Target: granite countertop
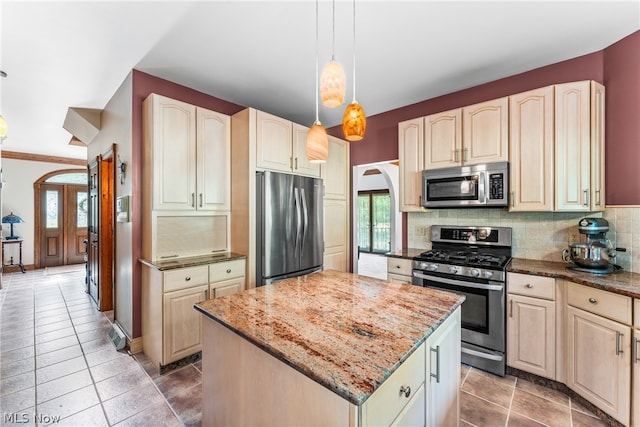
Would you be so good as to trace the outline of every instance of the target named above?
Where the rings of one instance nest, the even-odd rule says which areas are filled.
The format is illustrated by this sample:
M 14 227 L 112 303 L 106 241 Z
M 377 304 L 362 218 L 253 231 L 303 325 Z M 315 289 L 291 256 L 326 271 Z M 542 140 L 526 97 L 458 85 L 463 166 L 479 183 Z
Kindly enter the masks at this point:
M 640 274 L 621 270 L 608 274 L 601 275 L 589 273 L 578 272 L 567 269 L 567 264 L 558 262 L 513 258 L 511 262 L 507 267 L 507 271 L 511 272 L 542 276 L 563 279 L 576 283 L 612 292 L 636 298 L 640 298 Z
M 384 254 L 388 257 L 408 259 L 412 259 L 417 256 L 426 251 L 426 249 L 407 248 L 399 250 L 390 252 Z
M 462 296 L 452 293 L 387 281 L 330 270 L 326 270 L 245 291 L 231 296 L 196 303 L 195 308 L 305 375 L 356 405 L 361 405 L 464 300 Z
M 161 271 L 209 264 L 213 263 L 229 261 L 237 259 L 243 259 L 247 257 L 244 255 L 231 252 L 222 252 L 213 254 L 200 256 L 180 258 L 175 258 L 164 260 L 151 261 L 144 259 L 140 259 L 140 262 L 147 266 L 155 268 Z

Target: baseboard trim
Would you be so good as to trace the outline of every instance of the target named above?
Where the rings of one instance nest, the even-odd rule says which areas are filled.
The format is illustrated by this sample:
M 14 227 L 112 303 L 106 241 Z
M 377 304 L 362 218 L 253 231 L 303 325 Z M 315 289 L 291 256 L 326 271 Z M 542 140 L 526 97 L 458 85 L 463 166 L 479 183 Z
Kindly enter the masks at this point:
M 129 348 L 130 353 L 135 354 L 140 353 L 143 351 L 142 342 L 142 337 L 138 337 L 133 339 L 127 338 L 128 342 Z

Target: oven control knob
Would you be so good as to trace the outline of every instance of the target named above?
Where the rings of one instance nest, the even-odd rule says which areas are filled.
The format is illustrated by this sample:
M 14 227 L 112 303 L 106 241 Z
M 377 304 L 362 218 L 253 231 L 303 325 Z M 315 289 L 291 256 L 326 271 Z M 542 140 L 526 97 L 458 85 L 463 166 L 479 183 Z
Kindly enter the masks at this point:
M 450 266 L 449 268 L 449 272 L 453 274 L 457 274 L 459 272 L 459 268 L 456 266 Z
M 479 270 L 475 269 L 471 269 L 470 271 L 470 275 L 473 277 L 478 277 L 480 274 Z
M 431 271 L 437 271 L 439 267 L 438 264 L 429 264 L 428 266 L 428 270 Z
M 419 268 L 423 270 L 427 270 L 429 268 L 430 264 L 426 262 L 421 262 Z
M 491 278 L 493 276 L 493 272 L 489 270 L 485 270 L 484 272 L 483 270 L 483 277 L 489 279 L 487 278 Z

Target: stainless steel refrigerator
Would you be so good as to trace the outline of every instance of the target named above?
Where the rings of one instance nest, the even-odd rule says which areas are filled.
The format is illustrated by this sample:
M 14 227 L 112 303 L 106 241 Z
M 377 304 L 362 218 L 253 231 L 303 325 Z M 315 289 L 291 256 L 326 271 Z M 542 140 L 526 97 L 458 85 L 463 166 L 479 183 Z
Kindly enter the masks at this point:
M 257 248 L 256 255 L 256 285 L 260 286 L 272 283 L 288 278 L 298 276 L 322 269 L 324 245 L 323 236 L 323 212 L 322 179 L 267 171 L 256 173 L 257 212 L 256 229 L 257 234 L 256 239 Z

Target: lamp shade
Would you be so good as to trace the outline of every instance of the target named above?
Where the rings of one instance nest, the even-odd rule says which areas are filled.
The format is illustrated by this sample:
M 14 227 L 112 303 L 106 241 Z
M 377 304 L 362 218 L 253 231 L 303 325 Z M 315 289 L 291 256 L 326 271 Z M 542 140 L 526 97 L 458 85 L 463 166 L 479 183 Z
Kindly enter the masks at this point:
M 336 107 L 340 106 L 344 103 L 344 99 L 346 88 L 346 79 L 343 67 L 340 63 L 332 59 L 325 67 L 321 75 L 320 84 L 320 93 L 323 105 L 330 107 Z
M 328 158 L 328 137 L 326 131 L 323 126 L 319 121 L 315 121 L 309 130 L 306 143 L 307 158 L 310 163 L 324 163 Z
M 364 110 L 361 105 L 354 101 L 354 102 L 348 105 L 344 112 L 342 126 L 345 139 L 352 142 L 359 141 L 363 139 L 366 129 L 366 116 Z
M 7 223 L 12 224 L 19 223 L 23 223 L 24 221 L 22 218 L 16 215 L 11 212 L 10 214 L 3 217 L 2 219 L 2 223 Z
M 0 138 L 4 138 L 7 136 L 8 132 L 8 126 L 6 121 L 2 115 L 0 115 Z

